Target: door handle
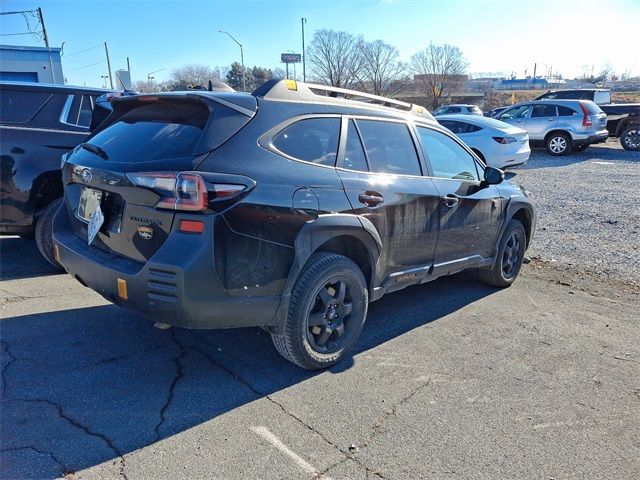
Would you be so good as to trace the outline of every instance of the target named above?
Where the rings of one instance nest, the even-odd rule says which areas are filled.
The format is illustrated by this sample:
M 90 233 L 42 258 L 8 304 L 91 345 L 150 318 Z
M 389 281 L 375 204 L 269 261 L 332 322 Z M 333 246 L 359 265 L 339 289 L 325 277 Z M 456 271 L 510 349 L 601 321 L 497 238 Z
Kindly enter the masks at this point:
M 447 196 L 441 197 L 445 206 L 451 208 L 455 206 L 459 203 L 460 198 L 456 195 L 452 194 L 448 194 Z
M 383 196 L 377 192 L 369 191 L 365 191 L 367 192 L 360 193 L 358 197 L 359 201 L 369 207 L 373 207 L 383 202 L 384 200 Z

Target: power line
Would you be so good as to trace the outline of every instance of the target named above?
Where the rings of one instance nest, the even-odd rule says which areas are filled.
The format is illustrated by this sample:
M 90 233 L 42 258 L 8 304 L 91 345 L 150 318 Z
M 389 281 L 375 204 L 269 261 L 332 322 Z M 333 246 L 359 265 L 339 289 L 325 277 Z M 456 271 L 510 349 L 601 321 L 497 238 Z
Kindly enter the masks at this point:
M 72 69 L 67 70 L 67 72 L 70 72 L 86 68 L 97 65 L 102 64 L 106 62 L 106 60 L 102 60 L 102 61 L 79 67 Z
M 64 54 L 65 58 L 66 58 L 84 53 L 95 49 L 103 47 L 103 44 L 99 44 L 99 45 L 85 49 L 86 50 L 83 50 L 69 54 Z

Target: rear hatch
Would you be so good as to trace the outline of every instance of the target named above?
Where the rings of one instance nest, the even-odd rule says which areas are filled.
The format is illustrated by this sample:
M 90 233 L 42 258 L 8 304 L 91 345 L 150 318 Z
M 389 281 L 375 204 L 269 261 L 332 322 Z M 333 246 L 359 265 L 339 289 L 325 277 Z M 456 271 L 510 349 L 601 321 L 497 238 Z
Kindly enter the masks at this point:
M 180 172 L 193 171 L 205 157 L 240 130 L 252 117 L 257 107 L 254 97 L 240 94 L 226 94 L 226 100 L 206 93 L 174 93 L 152 96 L 142 96 L 113 100 L 114 111 L 107 124 L 102 124 L 90 138 L 66 156 L 63 171 L 66 206 L 74 234 L 88 242 L 90 227 L 98 225 L 94 218 L 100 212 L 103 220 L 96 235 L 91 240 L 91 246 L 138 261 L 147 261 L 162 245 L 170 232 L 176 212 L 198 210 L 190 207 L 189 202 L 198 202 L 198 198 L 178 200 L 179 182 L 188 186 L 190 181 L 199 177 Z M 241 95 L 238 105 L 230 95 Z

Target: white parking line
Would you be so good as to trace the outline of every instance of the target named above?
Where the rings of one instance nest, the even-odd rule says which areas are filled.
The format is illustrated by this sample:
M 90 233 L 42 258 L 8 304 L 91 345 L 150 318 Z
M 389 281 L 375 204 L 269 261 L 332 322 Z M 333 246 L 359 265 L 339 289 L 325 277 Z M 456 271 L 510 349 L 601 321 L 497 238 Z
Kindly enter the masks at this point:
M 318 470 L 294 452 L 278 438 L 264 426 L 260 426 L 256 427 L 251 427 L 252 430 L 290 458 L 303 470 L 311 475 L 317 476 L 319 474 Z M 332 480 L 326 476 L 322 476 L 321 480 Z

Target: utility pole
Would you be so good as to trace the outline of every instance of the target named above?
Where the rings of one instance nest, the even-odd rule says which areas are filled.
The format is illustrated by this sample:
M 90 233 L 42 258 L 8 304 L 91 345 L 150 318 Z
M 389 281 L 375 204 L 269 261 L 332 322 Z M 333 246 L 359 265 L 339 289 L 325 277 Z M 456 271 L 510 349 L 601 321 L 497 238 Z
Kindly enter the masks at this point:
M 108 69 L 109 78 L 110 84 L 110 88 L 113 89 L 113 82 L 111 68 L 109 54 L 106 41 L 104 43 L 105 51 Z
M 301 18 L 302 36 L 302 53 L 303 75 L 303 82 L 306 82 L 306 64 L 305 43 L 305 28 L 304 28 L 307 21 L 307 19 L 303 17 Z
M 50 47 L 47 33 L 43 17 L 42 9 L 38 6 L 37 11 L 38 16 L 42 29 L 43 37 L 45 45 L 48 50 L 50 68 L 51 72 L 52 79 L 52 83 L 56 83 L 55 73 L 52 62 Z

